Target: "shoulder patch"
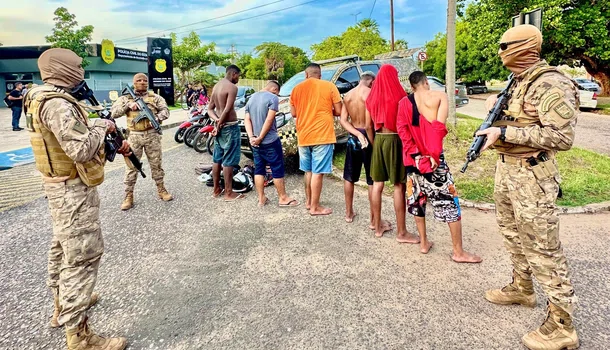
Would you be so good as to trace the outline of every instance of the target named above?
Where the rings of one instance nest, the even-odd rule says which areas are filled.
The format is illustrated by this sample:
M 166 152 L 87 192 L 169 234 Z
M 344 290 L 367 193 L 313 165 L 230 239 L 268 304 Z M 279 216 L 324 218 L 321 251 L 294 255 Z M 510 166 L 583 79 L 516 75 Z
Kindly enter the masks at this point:
M 87 127 L 81 122 L 77 120 L 76 120 L 71 129 L 81 134 L 85 134 L 87 131 Z
M 549 94 L 543 99 L 541 103 L 541 107 L 540 107 L 542 112 L 545 113 L 549 111 L 551 106 L 556 102 L 562 98 L 561 94 L 558 92 L 554 92 Z
M 560 116 L 565 119 L 571 119 L 574 115 L 574 111 L 570 106 L 569 107 L 565 101 L 554 107 L 554 111 Z

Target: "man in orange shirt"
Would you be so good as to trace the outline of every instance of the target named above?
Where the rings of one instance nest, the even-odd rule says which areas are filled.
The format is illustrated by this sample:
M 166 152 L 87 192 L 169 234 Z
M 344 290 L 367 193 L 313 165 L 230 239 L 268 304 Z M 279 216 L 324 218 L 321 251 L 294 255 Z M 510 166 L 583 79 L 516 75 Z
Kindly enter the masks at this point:
M 332 209 L 319 206 L 324 174 L 332 173 L 332 161 L 336 137 L 334 129 L 334 116 L 340 116 L 342 105 L 341 95 L 335 85 L 330 82 L 321 79 L 321 66 L 312 62 L 305 70 L 306 80 L 296 86 L 293 90 L 290 97 L 291 113 L 296 120 L 296 125 L 300 162 L 300 169 L 305 172 L 306 206 L 312 216 L 332 214 Z

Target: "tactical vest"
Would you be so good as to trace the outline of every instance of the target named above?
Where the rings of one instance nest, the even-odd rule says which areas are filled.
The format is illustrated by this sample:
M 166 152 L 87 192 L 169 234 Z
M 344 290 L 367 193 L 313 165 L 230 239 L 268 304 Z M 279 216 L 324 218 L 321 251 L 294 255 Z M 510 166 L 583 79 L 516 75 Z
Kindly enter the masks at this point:
M 129 130 L 134 131 L 144 131 L 152 129 L 152 125 L 148 119 L 144 119 L 134 124 L 133 121 L 140 115 L 141 111 L 137 110 L 135 111 L 129 110 L 127 114 L 127 125 Z M 154 100 L 155 92 L 149 91 L 146 97 L 143 98 L 143 100 L 155 116 L 156 118 L 158 111 L 155 105 Z M 128 98 L 130 103 L 134 102 L 130 95 Z
M 523 79 L 512 91 L 513 94 L 508 106 L 508 109 L 504 111 L 505 115 L 503 118 L 493 123 L 492 126 L 496 127 L 513 126 L 521 128 L 531 125 L 542 125 L 539 116 L 531 116 L 525 113 L 523 109 L 524 99 L 529 87 L 543 74 L 549 72 L 558 72 L 562 74 L 557 68 L 544 63 L 541 63 L 529 73 Z M 539 149 L 523 145 L 518 145 L 499 140 L 491 147 L 496 149 L 499 153 L 508 154 L 524 154 L 539 151 Z
M 54 134 L 41 123 L 40 112 L 45 102 L 53 98 L 62 98 L 74 105 L 78 112 L 77 119 L 87 127 L 88 123 L 88 114 L 83 106 L 72 96 L 55 87 L 48 85 L 43 85 L 29 90 L 25 98 L 24 105 L 31 142 L 37 170 L 47 177 L 66 177 L 73 179 L 80 177 L 84 184 L 90 187 L 96 186 L 102 183 L 104 178 L 105 149 L 103 143 L 95 158 L 83 163 L 78 163 L 72 160 L 64 151 Z

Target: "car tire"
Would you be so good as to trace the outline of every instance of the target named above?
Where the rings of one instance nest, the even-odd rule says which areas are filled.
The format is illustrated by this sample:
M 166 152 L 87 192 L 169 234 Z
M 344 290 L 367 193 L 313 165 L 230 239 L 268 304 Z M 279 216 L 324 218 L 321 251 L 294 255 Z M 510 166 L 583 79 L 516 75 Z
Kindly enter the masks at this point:
M 486 87 L 483 89 L 483 93 L 488 93 L 488 89 Z
M 468 89 L 468 95 L 470 95 L 474 94 L 474 91 L 472 89 Z

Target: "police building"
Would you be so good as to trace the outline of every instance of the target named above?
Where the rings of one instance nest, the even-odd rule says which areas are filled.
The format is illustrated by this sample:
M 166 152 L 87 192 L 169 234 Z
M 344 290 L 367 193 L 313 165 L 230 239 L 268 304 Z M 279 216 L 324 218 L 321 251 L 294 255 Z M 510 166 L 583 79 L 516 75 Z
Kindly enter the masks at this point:
M 134 73 L 142 72 L 146 73 L 148 69 L 148 62 L 147 52 L 114 47 L 112 42 L 105 40 L 100 44 L 89 44 L 89 65 L 85 67 L 85 79 L 89 87 L 94 90 L 97 98 L 101 103 L 105 100 L 110 103 L 108 95 L 109 91 L 121 91 L 126 84 L 131 84 Z M 37 65 L 37 61 L 40 55 L 51 46 L 26 46 L 0 47 L 0 91 L 2 98 L 14 88 L 16 83 L 21 81 L 25 85 L 29 83 L 43 84 Z M 2 103 L 0 108 L 7 107 Z

